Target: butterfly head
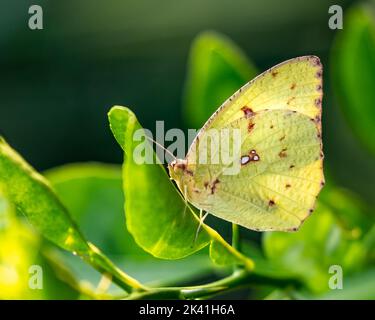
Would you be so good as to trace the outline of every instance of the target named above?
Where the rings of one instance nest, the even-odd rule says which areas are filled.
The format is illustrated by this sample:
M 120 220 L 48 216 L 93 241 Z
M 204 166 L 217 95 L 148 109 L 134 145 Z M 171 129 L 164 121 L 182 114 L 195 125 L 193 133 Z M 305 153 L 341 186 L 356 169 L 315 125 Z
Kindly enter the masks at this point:
M 187 163 L 186 159 L 176 159 L 169 163 L 168 166 L 169 172 L 172 179 L 176 180 L 180 178 L 185 172 L 187 169 Z
M 187 166 L 187 162 L 186 159 L 176 159 L 169 163 L 168 166 L 169 172 L 172 173 L 178 174 L 179 171 L 185 171 Z
M 173 179 L 176 183 L 181 192 L 185 195 L 183 196 L 189 196 L 190 190 L 189 186 L 191 186 L 192 178 L 193 180 L 194 172 L 190 169 L 188 168 L 188 164 L 186 159 L 175 159 L 169 164 L 168 165 L 169 172 L 171 179 Z

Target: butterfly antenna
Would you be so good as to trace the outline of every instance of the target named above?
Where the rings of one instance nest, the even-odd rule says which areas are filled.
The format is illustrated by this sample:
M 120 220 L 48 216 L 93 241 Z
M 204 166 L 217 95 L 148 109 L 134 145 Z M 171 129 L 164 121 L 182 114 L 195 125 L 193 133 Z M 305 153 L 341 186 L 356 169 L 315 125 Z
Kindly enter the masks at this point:
M 171 152 L 162 145 L 153 139 L 149 137 L 146 134 L 146 138 L 150 141 L 154 143 L 162 149 L 167 153 L 175 160 L 177 160 L 177 159 L 173 154 L 172 152 Z

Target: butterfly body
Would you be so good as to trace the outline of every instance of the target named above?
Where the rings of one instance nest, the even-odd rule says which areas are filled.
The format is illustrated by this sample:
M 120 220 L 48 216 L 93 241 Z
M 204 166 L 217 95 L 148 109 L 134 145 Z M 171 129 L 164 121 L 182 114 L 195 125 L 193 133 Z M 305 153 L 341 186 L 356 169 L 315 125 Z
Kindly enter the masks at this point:
M 218 109 L 201 129 L 191 146 L 185 159 L 176 160 L 169 165 L 170 176 L 176 183 L 186 200 L 198 208 L 226 220 L 254 230 L 277 230 L 286 231 L 297 230 L 304 220 L 311 214 L 318 194 L 324 183 L 322 164 L 323 160 L 321 132 L 322 69 L 318 57 L 309 56 L 289 60 L 267 71 L 241 88 Z

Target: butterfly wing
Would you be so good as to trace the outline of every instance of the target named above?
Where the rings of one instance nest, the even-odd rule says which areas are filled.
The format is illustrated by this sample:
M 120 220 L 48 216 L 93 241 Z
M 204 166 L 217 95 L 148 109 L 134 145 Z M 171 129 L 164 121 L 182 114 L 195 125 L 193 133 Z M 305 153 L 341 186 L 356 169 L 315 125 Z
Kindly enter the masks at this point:
M 309 56 L 289 60 L 265 72 L 247 84 L 226 101 L 206 123 L 191 146 L 187 156 L 187 171 L 191 176 L 179 185 L 188 185 L 187 199 L 196 206 L 224 219 L 255 230 L 292 230 L 297 228 L 312 210 L 316 197 L 324 183 L 322 161 L 320 124 L 322 92 L 322 69 L 318 58 Z M 225 174 L 228 164 L 220 163 L 201 163 L 199 153 L 205 151 L 209 160 L 222 147 L 214 144 L 203 144 L 212 128 L 221 131 L 225 129 L 239 129 L 242 133 L 240 152 L 233 162 L 241 167 L 237 174 Z M 233 137 L 230 143 L 235 144 Z
M 296 230 L 312 211 L 318 194 L 324 182 L 322 167 L 321 139 L 317 126 L 305 115 L 286 110 L 258 111 L 250 118 L 241 118 L 231 123 L 227 128 L 240 129 L 242 138 L 240 155 L 232 160 L 239 165 L 239 173 L 229 174 L 225 172 L 232 163 L 226 165 L 197 164 L 194 173 L 194 187 L 203 193 L 192 193 L 190 201 L 196 206 L 224 219 L 254 230 Z

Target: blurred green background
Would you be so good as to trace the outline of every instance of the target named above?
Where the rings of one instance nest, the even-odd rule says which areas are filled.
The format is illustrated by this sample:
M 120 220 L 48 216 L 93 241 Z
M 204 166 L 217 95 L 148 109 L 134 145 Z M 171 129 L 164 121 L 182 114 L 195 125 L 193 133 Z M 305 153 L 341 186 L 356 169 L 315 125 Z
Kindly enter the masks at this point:
M 38 169 L 45 169 L 68 162 L 95 160 L 110 162 L 121 162 L 121 155 L 107 127 L 106 113 L 113 104 L 125 105 L 132 108 L 144 126 L 153 130 L 155 120 L 164 120 L 167 128 L 186 128 L 187 124 L 182 120 L 181 107 L 189 50 L 194 37 L 200 32 L 208 29 L 218 31 L 228 36 L 243 49 L 260 71 L 286 59 L 305 54 L 315 54 L 321 57 L 325 67 L 324 136 L 327 161 L 341 183 L 362 192 L 370 202 L 375 198 L 373 184 L 375 177 L 373 161 L 366 160 L 343 121 L 343 117 L 332 99 L 329 75 L 329 55 L 335 35 L 341 31 L 328 29 L 328 8 L 330 4 L 341 4 L 344 10 L 354 1 L 331 1 L 321 0 L 310 2 L 287 0 L 281 4 L 277 0 L 259 1 L 178 1 L 164 0 L 153 3 L 146 1 L 93 1 L 86 0 L 57 2 L 47 1 L 40 3 L 44 11 L 44 30 L 32 32 L 28 27 L 28 7 L 35 2 L 2 0 L 0 27 L 1 104 L 0 109 L 0 127 L 7 140 Z
M 188 114 L 189 105 L 199 104 L 189 94 L 191 90 L 199 90 L 199 79 L 192 83 L 191 45 L 198 35 L 207 30 L 212 30 L 225 36 L 243 51 L 238 54 L 245 60 L 242 74 L 232 74 L 222 79 L 234 79 L 228 88 L 236 84 L 240 85 L 250 79 L 255 72 L 261 72 L 278 63 L 297 56 L 314 54 L 320 57 L 324 66 L 323 130 L 326 175 L 330 183 L 350 190 L 350 195 L 326 193 L 322 211 L 336 211 L 347 208 L 349 218 L 361 211 L 374 218 L 373 206 L 375 202 L 375 139 L 373 134 L 375 113 L 375 49 L 373 1 L 335 1 L 319 0 L 307 2 L 293 0 L 277 1 L 249 0 L 227 1 L 223 0 L 191 1 L 98 1 L 82 0 L 52 1 L 0 0 L 0 134 L 38 170 L 44 170 L 72 162 L 95 161 L 122 163 L 122 153 L 116 144 L 108 127 L 106 114 L 114 104 L 130 106 L 144 127 L 154 130 L 156 120 L 164 120 L 166 129 L 198 127 L 203 123 Z M 90 218 L 84 218 L 82 204 L 72 204 L 74 213 L 80 207 L 85 231 L 116 256 L 124 242 L 100 237 L 113 229 L 97 234 Z M 41 4 L 44 14 L 44 30 L 31 31 L 28 27 L 28 9 L 31 4 Z M 334 3 L 344 8 L 344 30 L 331 30 L 328 26 L 328 7 Z M 220 94 L 210 98 L 215 104 L 206 108 L 217 107 L 228 94 L 224 87 Z M 373 222 L 354 217 L 355 225 L 364 224 L 363 231 L 370 229 Z M 316 272 L 309 285 L 312 292 L 321 292 L 320 288 L 312 284 L 317 278 L 320 271 Z M 151 279 L 146 265 L 142 280 L 153 281 L 158 278 L 158 273 Z M 283 255 L 265 245 L 269 257 Z M 122 221 L 112 226 L 117 234 L 121 233 Z M 158 269 L 162 279 L 166 262 L 160 262 Z M 208 266 L 198 258 L 191 265 L 201 264 L 203 269 Z M 310 238 L 305 239 L 303 232 L 297 241 L 307 241 L 307 251 Z M 353 245 L 344 243 L 340 251 L 348 250 Z M 106 211 L 102 202 L 97 216 Z M 364 255 L 355 253 L 354 257 L 362 261 Z M 112 177 L 119 187 L 117 171 Z M 353 193 L 361 204 L 350 200 Z M 61 191 L 64 198 L 64 181 L 60 182 Z M 373 268 L 367 277 L 375 279 Z M 90 198 L 92 189 L 84 189 Z M 357 269 L 347 260 L 348 268 Z M 317 245 L 312 247 L 319 253 L 321 248 Z M 191 264 L 185 263 L 186 272 Z M 258 240 L 258 235 L 248 237 Z M 140 266 L 135 262 L 134 271 Z M 120 193 L 112 197 L 122 198 Z M 182 266 L 181 261 L 176 270 Z
M 18 150 L 38 169 L 45 169 L 68 162 L 92 160 L 120 162 L 121 155 L 107 127 L 106 113 L 113 104 L 130 106 L 145 127 L 153 129 L 156 120 L 164 120 L 167 128 L 187 128 L 181 117 L 182 96 L 187 67 L 189 49 L 194 38 L 200 32 L 208 29 L 218 31 L 228 36 L 243 49 L 261 71 L 279 62 L 299 55 L 316 54 L 322 59 L 325 67 L 324 139 L 328 161 L 341 183 L 362 192 L 370 202 L 374 200 L 375 167 L 357 146 L 350 131 L 346 130 L 342 115 L 332 99 L 329 75 L 329 55 L 335 35 L 341 31 L 328 29 L 328 9 L 331 4 L 341 4 L 344 10 L 356 1 L 333 1 L 319 0 L 312 2 L 287 0 L 280 4 L 277 0 L 227 1 L 178 1 L 164 0 L 153 3 L 146 1 L 93 1 L 86 0 L 57 2 L 47 1 L 40 3 L 44 11 L 44 30 L 32 32 L 27 26 L 29 5 L 38 3 L 22 0 L 16 1 L 2 0 L 0 27 L 0 64 L 2 75 L 0 81 L 1 98 L 0 129 L 11 144 Z

